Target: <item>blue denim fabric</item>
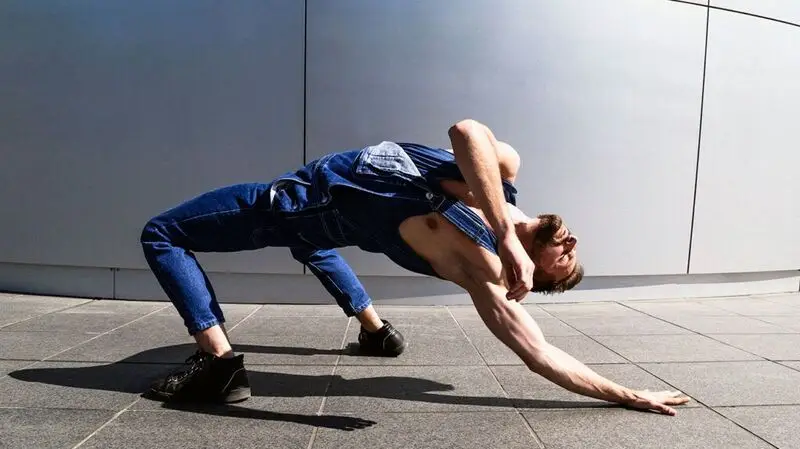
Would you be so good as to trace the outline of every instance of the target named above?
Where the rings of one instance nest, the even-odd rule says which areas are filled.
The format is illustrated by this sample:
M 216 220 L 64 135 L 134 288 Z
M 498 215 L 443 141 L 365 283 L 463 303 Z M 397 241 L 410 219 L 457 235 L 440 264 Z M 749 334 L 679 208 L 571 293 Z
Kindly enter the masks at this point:
M 266 183 L 239 184 L 214 190 L 187 201 L 151 219 L 142 230 L 141 242 L 146 260 L 161 286 L 180 314 L 190 334 L 225 322 L 211 283 L 193 254 L 199 252 L 228 252 L 260 249 L 268 246 L 288 248 L 295 259 L 306 266 L 316 276 L 347 316 L 353 316 L 371 305 L 371 299 L 351 268 L 335 249 L 347 246 L 356 246 L 366 251 L 382 253 L 402 267 L 421 274 L 437 276 L 430 266 L 405 243 L 399 233 L 398 226 L 407 217 L 438 211 L 477 243 L 492 251 L 496 251 L 496 239 L 480 218 L 463 204 L 444 195 L 439 186 L 440 179 L 463 179 L 450 152 L 419 145 L 385 142 L 365 149 L 330 154 Z M 504 183 L 507 201 L 515 203 L 516 190 L 510 184 Z

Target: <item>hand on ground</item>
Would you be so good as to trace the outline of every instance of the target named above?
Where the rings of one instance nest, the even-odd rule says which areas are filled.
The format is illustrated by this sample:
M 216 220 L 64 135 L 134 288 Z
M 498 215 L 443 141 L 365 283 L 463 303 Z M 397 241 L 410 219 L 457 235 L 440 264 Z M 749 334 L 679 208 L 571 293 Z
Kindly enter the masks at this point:
M 689 402 L 690 398 L 678 391 L 668 391 L 652 392 L 648 390 L 641 390 L 632 392 L 637 398 L 626 404 L 633 408 L 648 410 L 653 410 L 663 414 L 674 416 L 677 414 L 676 410 L 669 406 L 681 405 Z

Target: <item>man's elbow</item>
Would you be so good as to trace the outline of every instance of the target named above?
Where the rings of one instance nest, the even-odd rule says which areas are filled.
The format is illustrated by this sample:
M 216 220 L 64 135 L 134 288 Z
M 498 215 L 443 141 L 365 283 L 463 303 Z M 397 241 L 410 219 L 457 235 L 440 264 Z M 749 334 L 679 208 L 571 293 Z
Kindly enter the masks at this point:
M 448 131 L 448 134 L 451 140 L 469 140 L 470 137 L 476 135 L 481 132 L 485 132 L 485 126 L 474 119 L 464 119 L 457 122 L 450 127 Z
M 497 144 L 498 157 L 502 178 L 512 182 L 516 179 L 521 165 L 521 158 L 518 152 L 510 145 L 502 141 L 498 141 Z

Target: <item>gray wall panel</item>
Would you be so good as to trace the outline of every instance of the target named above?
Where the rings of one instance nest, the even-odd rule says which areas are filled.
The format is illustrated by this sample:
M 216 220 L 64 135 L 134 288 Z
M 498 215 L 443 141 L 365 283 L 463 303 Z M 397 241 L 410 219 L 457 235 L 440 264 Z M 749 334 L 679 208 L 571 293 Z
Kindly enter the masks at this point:
M 308 0 L 307 151 L 309 159 L 334 150 L 362 147 L 387 138 L 447 146 L 447 127 L 461 118 L 472 117 L 485 123 L 522 153 L 521 207 L 530 213 L 555 212 L 562 214 L 581 239 L 581 252 L 589 275 L 684 274 L 687 266 L 700 105 L 706 9 L 680 3 L 621 0 L 548 2 L 540 0 L 464 1 L 455 9 L 449 1 Z M 408 273 L 379 256 L 343 251 L 360 274 L 397 275 Z
M 7 262 L 145 268 L 137 240 L 147 218 L 201 192 L 227 184 L 265 180 L 303 162 L 303 64 L 304 2 L 291 0 L 258 0 L 237 2 L 136 0 L 45 1 L 9 0 L 0 6 L 0 180 L 0 199 L 6 211 L 14 211 L 0 220 L 0 260 Z M 255 253 L 205 257 L 209 270 L 246 272 L 301 273 L 303 269 L 282 250 Z
M 794 0 L 711 0 L 710 5 L 712 6 L 730 9 L 743 12 L 800 24 L 800 2 Z
M 786 25 L 728 12 L 712 10 L 709 25 L 708 55 L 696 208 L 691 260 L 691 273 L 768 271 L 800 268 L 800 153 L 797 144 L 799 138 L 797 119 L 800 115 L 800 29 Z
M 17 264 L 12 264 L 0 262 L 0 291 L 7 291 L 34 294 L 68 296 L 94 298 L 114 298 L 114 274 L 113 270 L 106 268 L 72 267 Z

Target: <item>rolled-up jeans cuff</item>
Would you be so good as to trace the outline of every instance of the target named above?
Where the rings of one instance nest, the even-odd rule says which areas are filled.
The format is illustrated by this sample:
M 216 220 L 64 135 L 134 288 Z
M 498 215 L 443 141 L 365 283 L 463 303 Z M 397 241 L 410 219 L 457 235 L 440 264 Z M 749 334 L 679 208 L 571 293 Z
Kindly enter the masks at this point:
M 215 326 L 224 324 L 225 320 L 220 320 L 216 319 L 213 319 L 195 323 L 187 324 L 188 332 L 190 336 L 194 336 L 197 333 Z

